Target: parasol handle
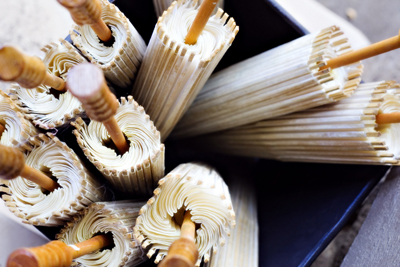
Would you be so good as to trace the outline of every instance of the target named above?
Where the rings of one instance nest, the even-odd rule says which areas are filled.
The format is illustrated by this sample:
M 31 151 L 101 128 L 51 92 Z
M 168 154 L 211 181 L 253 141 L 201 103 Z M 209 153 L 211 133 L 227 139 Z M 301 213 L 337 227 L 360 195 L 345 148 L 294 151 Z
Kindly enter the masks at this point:
M 400 48 L 400 30 L 399 32 L 399 36 L 395 36 L 385 40 L 381 41 L 360 49 L 344 54 L 332 59 L 328 60 L 326 65 L 320 68 L 320 70 L 328 69 L 329 68 L 333 69 L 348 65 L 356 62 L 362 60 L 382 54 L 396 49 Z
M 83 63 L 75 66 L 70 69 L 67 84 L 68 89 L 82 104 L 88 116 L 93 120 L 103 123 L 115 145 L 120 153 L 123 154 L 129 150 L 129 146 L 114 116 L 117 112 L 118 104 L 117 100 L 114 94 L 111 93 L 107 85 L 103 74 L 100 68 L 90 63 Z
M 60 241 L 52 241 L 42 246 L 31 248 L 24 248 L 18 249 L 11 253 L 7 262 L 7 267 L 66 267 L 71 266 L 72 260 L 95 251 L 99 249 L 107 247 L 113 244 L 113 239 L 111 235 L 102 234 L 80 243 L 76 244 L 73 246 L 69 246 Z
M 189 45 L 193 45 L 196 44 L 197 40 L 207 23 L 212 13 L 219 1 L 220 0 L 204 0 L 201 5 L 195 18 L 187 34 L 185 39 L 185 43 Z
M 99 0 L 57 0 L 61 5 L 68 9 L 74 22 L 80 26 L 82 26 L 86 24 L 91 26 L 91 27 L 100 39 L 105 42 L 110 41 L 112 37 L 111 31 L 105 23 L 101 17 L 102 7 Z
M 5 126 L 2 124 L 0 124 L 0 139 L 2 135 L 5 130 Z
M 19 176 L 23 177 L 37 184 L 42 187 L 51 192 L 60 187 L 59 184 L 41 172 L 25 164 L 24 154 L 16 148 L 0 145 L 0 178 L 8 180 L 13 179 Z
M 181 236 L 177 241 L 173 242 L 168 251 L 167 256 L 163 259 L 159 265 L 159 267 L 193 267 L 198 259 L 198 250 L 194 240 L 195 236 L 195 223 L 191 219 L 191 215 L 189 211 L 187 211 L 184 216 L 184 219 L 181 228 Z
M 379 124 L 385 124 L 396 123 L 400 123 L 400 112 L 391 112 L 393 113 L 381 114 L 376 115 L 376 123 Z
M 16 48 L 11 46 L 4 46 L 0 48 L 0 79 L 6 81 L 11 81 L 19 83 L 22 87 L 30 89 L 38 86 L 42 84 L 46 85 L 63 92 L 65 91 L 65 84 L 64 80 L 47 72 L 46 66 L 44 64 L 38 57 L 30 56 L 25 54 Z

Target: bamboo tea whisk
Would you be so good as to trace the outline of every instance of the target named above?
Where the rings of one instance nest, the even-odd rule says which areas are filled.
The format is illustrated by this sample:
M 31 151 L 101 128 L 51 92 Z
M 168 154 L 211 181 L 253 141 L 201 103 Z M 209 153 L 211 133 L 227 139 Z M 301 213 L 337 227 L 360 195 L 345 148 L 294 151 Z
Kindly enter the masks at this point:
M 105 23 L 101 17 L 102 7 L 99 0 L 56 0 L 63 6 L 68 9 L 74 22 L 80 26 L 82 26 L 86 24 L 90 26 L 100 39 L 105 42 L 112 40 L 112 35 L 111 31 Z
M 42 84 L 49 86 L 60 91 L 65 91 L 65 84 L 64 80 L 47 72 L 46 67 L 42 61 L 38 57 L 30 56 L 11 46 L 4 46 L 0 48 L 0 79 L 6 81 L 11 81 L 19 83 L 22 87 L 30 89 L 38 86 Z
M 362 60 L 382 54 L 396 49 L 400 48 L 400 30 L 398 35 L 373 44 L 363 48 L 347 53 L 341 55 L 335 58 L 328 60 L 326 65 L 320 68 L 320 70 L 328 69 L 329 68 L 333 69 L 348 65 Z
M 198 38 L 206 25 L 208 20 L 219 1 L 220 0 L 204 0 L 200 7 L 196 16 L 187 34 L 185 41 L 185 43 L 189 45 L 193 45 L 196 44 Z
M 185 213 L 183 222 L 181 228 L 181 237 L 172 244 L 169 249 L 166 257 L 161 262 L 158 266 L 161 267 L 194 267 L 196 262 L 198 259 L 198 251 L 197 247 L 195 243 L 195 223 L 191 219 L 191 215 L 189 211 L 186 211 Z
M 0 145 L 0 178 L 4 179 L 9 180 L 13 179 L 19 176 L 23 177 L 37 184 L 43 188 L 51 192 L 60 187 L 59 184 L 38 170 L 35 169 L 26 164 L 23 153 L 16 148 Z
M 120 153 L 123 154 L 129 150 L 129 146 L 114 116 L 116 114 L 118 106 L 118 102 L 115 96 L 110 91 L 107 85 L 103 74 L 100 68 L 90 63 L 84 63 L 75 66 L 70 70 L 67 83 L 67 88 L 78 100 L 82 102 L 83 107 L 90 118 L 96 121 L 103 123 L 115 145 Z
M 72 260 L 100 249 L 113 245 L 113 235 L 101 234 L 83 242 L 70 246 L 60 241 L 52 241 L 42 246 L 31 248 L 23 248 L 15 250 L 9 257 L 7 263 L 7 267 L 15 267 L 19 266 L 24 267 L 48 267 L 71 266 Z

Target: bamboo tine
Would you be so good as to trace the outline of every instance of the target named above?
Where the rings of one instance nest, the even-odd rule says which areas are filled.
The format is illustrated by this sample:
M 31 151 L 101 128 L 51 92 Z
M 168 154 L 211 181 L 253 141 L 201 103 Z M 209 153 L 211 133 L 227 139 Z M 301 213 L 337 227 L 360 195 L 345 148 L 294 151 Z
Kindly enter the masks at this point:
M 73 246 L 69 246 L 60 241 L 52 241 L 42 246 L 31 248 L 23 248 L 15 250 L 8 258 L 7 265 L 9 267 L 19 266 L 24 267 L 47 267 L 66 266 L 70 266 L 73 259 L 74 259 L 93 252 L 99 249 L 113 245 L 113 239 L 112 235 L 101 234 L 83 242 L 76 244 Z
M 376 123 L 381 124 L 399 123 L 400 123 L 400 112 L 392 112 L 394 113 L 380 114 L 376 115 Z
M 330 68 L 333 69 L 351 64 L 356 62 L 362 60 L 372 57 L 400 48 L 400 30 L 399 32 L 399 36 L 395 36 L 385 40 L 381 41 L 360 49 L 344 54 L 332 59 L 328 60 L 326 65 L 320 68 L 320 70 L 326 69 Z
M 11 46 L 4 46 L 0 48 L 0 79 L 6 81 L 13 81 L 19 83 L 22 87 L 30 89 L 38 86 L 42 84 L 46 85 L 63 92 L 65 91 L 65 84 L 64 80 L 47 72 L 46 67 L 42 61 L 37 57 L 30 56 L 25 54 L 16 48 Z
M 192 45 L 196 44 L 198 38 L 206 25 L 209 18 L 218 3 L 219 0 L 204 0 L 200 7 L 196 16 L 187 34 L 185 39 L 185 43 L 189 45 Z
M 181 237 L 173 243 L 168 250 L 168 254 L 165 259 L 163 259 L 159 265 L 159 267 L 171 267 L 175 266 L 180 267 L 194 267 L 195 264 L 198 258 L 198 252 L 197 247 L 194 241 L 195 239 L 195 223 L 191 219 L 191 215 L 189 211 L 187 211 L 184 216 L 184 219 L 181 228 Z
M 89 63 L 83 63 L 75 66 L 70 69 L 67 83 L 67 87 L 70 91 L 82 104 L 88 116 L 94 120 L 103 123 L 115 145 L 120 153 L 123 154 L 129 150 L 129 146 L 114 116 L 116 114 L 118 106 L 118 102 L 115 96 L 110 91 L 105 81 L 104 75 L 99 67 Z
M 111 31 L 105 23 L 101 17 L 102 7 L 99 0 L 73 0 L 75 1 L 67 0 L 57 0 L 60 4 L 67 8 L 70 13 L 73 20 L 80 26 L 87 24 L 91 27 L 100 39 L 105 42 L 112 40 L 112 35 Z
M 11 147 L 0 145 L 0 178 L 8 180 L 13 179 L 19 176 L 23 177 L 37 184 L 43 188 L 51 192 L 60 187 L 59 184 L 41 172 L 25 164 L 25 160 L 23 154 L 18 149 Z

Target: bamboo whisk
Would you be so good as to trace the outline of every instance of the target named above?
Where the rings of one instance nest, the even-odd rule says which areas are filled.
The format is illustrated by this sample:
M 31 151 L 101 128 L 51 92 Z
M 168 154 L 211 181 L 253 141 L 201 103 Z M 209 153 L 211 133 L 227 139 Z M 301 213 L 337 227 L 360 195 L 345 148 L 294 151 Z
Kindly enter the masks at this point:
M 19 83 L 22 87 L 30 89 L 38 86 L 42 84 L 46 85 L 63 92 L 65 91 L 65 84 L 64 80 L 47 72 L 46 68 L 43 62 L 37 57 L 30 56 L 11 46 L 4 46 L 0 48 L 0 79 L 6 81 L 11 81 Z
M 186 211 L 185 213 L 183 222 L 181 228 L 181 237 L 172 244 L 169 249 L 166 257 L 161 262 L 158 266 L 161 267 L 194 267 L 199 255 L 195 241 L 195 223 L 191 220 L 191 216 L 190 211 Z
M 112 40 L 112 35 L 111 31 L 105 23 L 101 17 L 102 7 L 99 1 L 100 0 L 56 0 L 63 6 L 68 9 L 74 22 L 80 26 L 82 26 L 86 24 L 90 26 L 100 39 L 105 42 Z
M 99 67 L 89 63 L 82 63 L 71 68 L 68 78 L 67 85 L 68 90 L 81 102 L 88 116 L 94 120 L 103 123 L 116 146 L 119 152 L 123 154 L 129 150 L 129 146 L 124 135 L 118 125 L 114 116 L 117 112 L 118 104 L 116 97 L 111 93 L 105 81 L 103 73 Z
M 103 248 L 110 246 L 114 243 L 112 235 L 101 234 L 83 242 L 70 246 L 60 241 L 52 241 L 42 246 L 31 248 L 24 248 L 18 249 L 11 254 L 8 259 L 7 264 L 8 267 L 49 267 L 70 266 L 73 259 L 77 258 Z
M 400 48 L 400 30 L 399 35 L 387 39 L 373 44 L 363 48 L 347 53 L 341 55 L 335 58 L 328 60 L 326 65 L 320 68 L 320 70 L 328 69 L 329 68 L 333 69 L 348 65 L 356 62 L 388 52 L 396 49 Z
M 200 7 L 196 16 L 189 30 L 185 39 L 185 43 L 189 45 L 193 45 L 196 44 L 198 38 L 206 25 L 208 20 L 219 1 L 220 0 L 204 0 Z
M 1 124 L 0 125 L 0 139 L 5 129 L 5 126 Z
M 10 180 L 20 176 L 29 180 L 37 184 L 43 188 L 51 192 L 60 187 L 59 184 L 38 170 L 35 169 L 26 164 L 23 153 L 18 150 L 18 149 L 2 145 L 0 145 L 0 177 L 3 179 Z

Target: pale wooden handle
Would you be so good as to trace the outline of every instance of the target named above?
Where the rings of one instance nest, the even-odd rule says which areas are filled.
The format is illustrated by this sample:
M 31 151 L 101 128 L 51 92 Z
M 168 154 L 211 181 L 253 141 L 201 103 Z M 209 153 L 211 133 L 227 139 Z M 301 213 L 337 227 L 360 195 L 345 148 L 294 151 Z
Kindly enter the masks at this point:
M 6 81 L 13 81 L 19 83 L 22 87 L 30 89 L 38 86 L 44 84 L 60 91 L 65 91 L 65 84 L 64 80 L 49 73 L 48 73 L 44 64 L 39 58 L 27 55 L 15 48 L 10 46 L 3 46 L 0 50 L 0 79 Z
M 64 243 L 60 241 L 52 241 L 42 246 L 31 248 L 23 248 L 16 250 L 12 252 L 7 261 L 7 267 L 70 267 L 73 259 L 73 249 Z
M 102 7 L 99 0 L 58 0 L 59 3 L 69 10 L 71 16 L 76 24 L 82 26 L 86 24 L 91 26 L 100 39 L 105 42 L 109 41 L 112 37 L 112 34 L 110 30 L 104 22 L 101 17 Z
M 84 63 L 77 65 L 70 69 L 67 84 L 68 89 L 82 104 L 88 116 L 92 119 L 103 123 L 109 132 L 110 136 L 120 153 L 122 154 L 129 150 L 129 147 L 122 132 L 118 126 L 114 117 L 118 107 L 118 103 L 115 96 L 110 91 L 105 81 L 104 75 L 99 67 L 89 63 Z
M 348 65 L 368 58 L 400 48 L 400 33 L 399 36 L 395 36 L 391 38 L 387 39 L 363 48 L 344 54 L 332 59 L 328 60 L 326 65 L 320 68 L 321 70 L 330 68 L 333 69 Z
M 198 251 L 197 246 L 195 243 L 195 222 L 191 221 L 191 217 L 190 212 L 186 212 L 184 218 L 181 228 L 181 237 L 172 244 L 169 249 L 166 257 L 161 262 L 158 266 L 161 267 L 193 267 L 198 259 Z
M 99 249 L 104 248 L 113 244 L 113 240 L 111 235 L 98 235 L 88 240 L 75 245 L 76 249 L 73 248 L 60 241 L 52 241 L 42 246 L 31 248 L 22 248 L 15 251 L 9 256 L 7 263 L 7 267 L 67 267 L 71 266 L 72 260 L 95 251 Z
M 24 156 L 22 152 L 15 148 L 2 145 L 0 145 L 0 178 L 8 180 L 13 179 L 21 175 L 25 165 L 25 161 Z
M 207 23 L 213 11 L 217 5 L 219 0 L 204 0 L 200 7 L 196 16 L 186 36 L 185 41 L 186 44 L 192 45 L 196 44 L 197 40 Z
M 41 172 L 25 164 L 25 160 L 22 152 L 15 148 L 6 146 L 0 145 L 0 178 L 9 180 L 21 176 L 37 184 L 42 187 L 51 192 L 60 187 L 59 184 Z
M 385 124 L 396 123 L 400 123 L 400 112 L 395 112 L 391 113 L 383 114 L 378 114 L 376 117 L 376 123 L 379 124 Z

